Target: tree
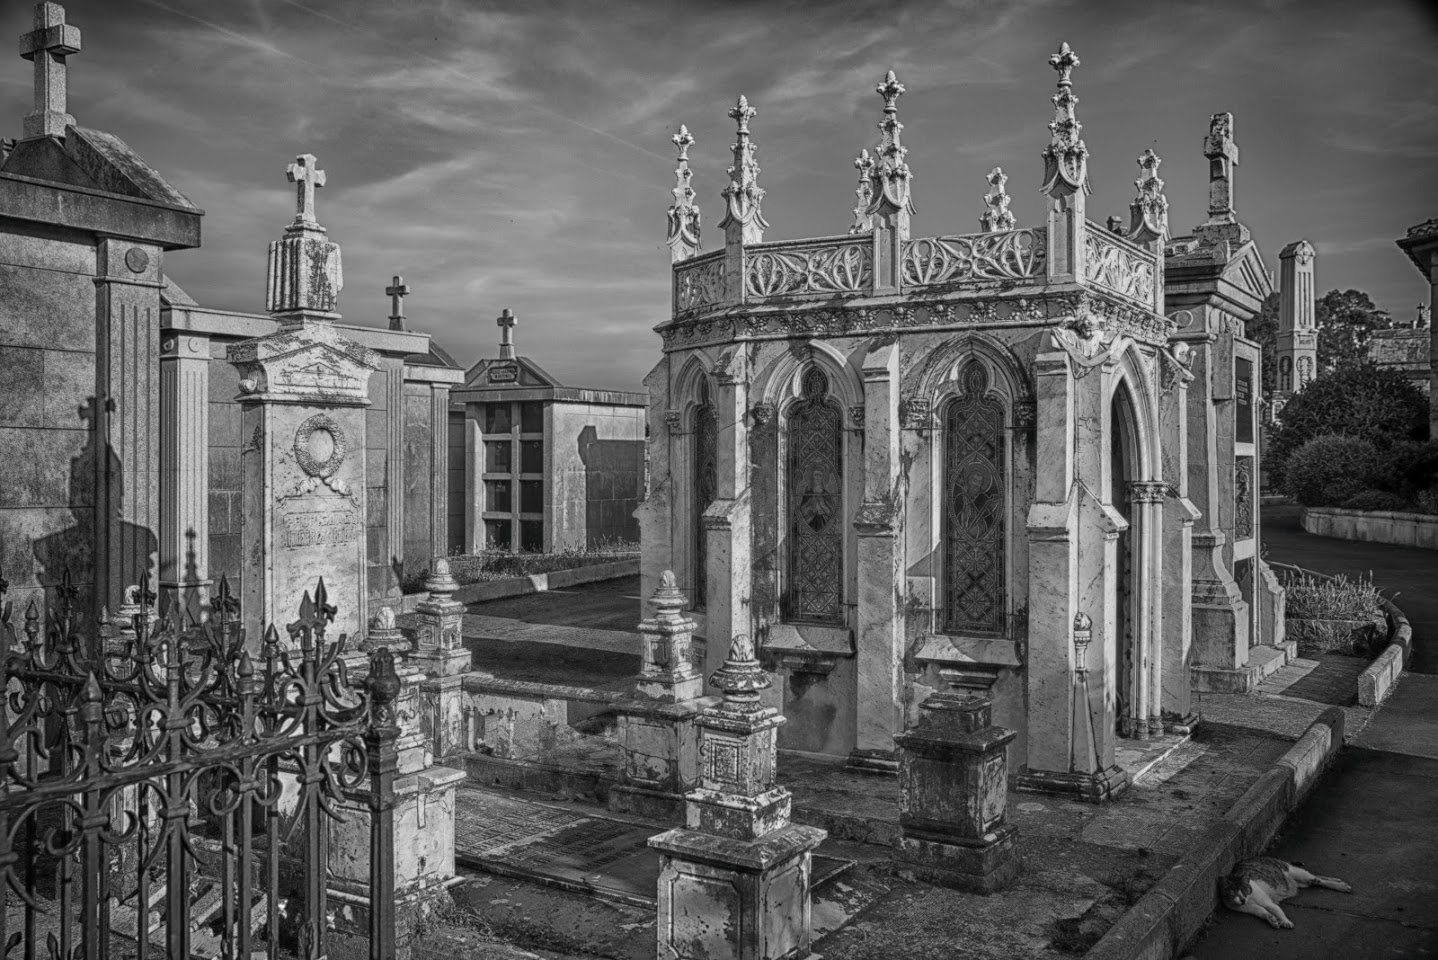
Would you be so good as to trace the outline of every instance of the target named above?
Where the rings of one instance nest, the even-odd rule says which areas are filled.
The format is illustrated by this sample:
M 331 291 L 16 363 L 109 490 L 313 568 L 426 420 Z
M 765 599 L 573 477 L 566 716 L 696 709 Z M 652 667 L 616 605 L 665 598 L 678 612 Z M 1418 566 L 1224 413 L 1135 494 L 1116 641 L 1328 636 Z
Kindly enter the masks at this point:
M 1279 423 L 1265 452 L 1267 466 L 1275 481 L 1280 483 L 1288 455 L 1315 437 L 1328 434 L 1365 438 L 1382 452 L 1402 441 L 1426 441 L 1428 432 L 1428 399 L 1400 372 L 1380 368 L 1365 360 L 1354 360 L 1322 373 L 1302 387 L 1282 409 Z
M 1258 314 L 1245 324 L 1245 333 L 1248 338 L 1258 343 L 1261 351 L 1261 364 L 1260 377 L 1261 391 L 1263 395 L 1271 394 L 1277 387 L 1277 339 L 1280 298 L 1280 294 L 1275 291 L 1266 298 Z
M 1366 293 L 1352 289 L 1341 292 L 1335 289 L 1330 291 L 1315 303 L 1315 320 L 1318 331 L 1317 359 L 1320 370 L 1331 370 L 1341 365 L 1368 360 L 1369 337 L 1374 329 L 1390 329 L 1394 323 L 1387 312 L 1378 308 Z

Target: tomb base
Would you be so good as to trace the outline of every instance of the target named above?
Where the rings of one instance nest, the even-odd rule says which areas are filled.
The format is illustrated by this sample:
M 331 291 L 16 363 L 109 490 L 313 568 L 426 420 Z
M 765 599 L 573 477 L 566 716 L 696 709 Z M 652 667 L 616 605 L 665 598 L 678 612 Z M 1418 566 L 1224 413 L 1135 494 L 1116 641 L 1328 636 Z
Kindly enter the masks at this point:
M 906 827 L 901 844 L 903 857 L 915 875 L 929 883 L 973 893 L 991 893 L 1011 885 L 1021 872 L 1021 861 L 1017 845 L 1017 829 L 1012 825 L 1006 824 L 977 839 L 954 837 Z
M 870 773 L 878 775 L 898 775 L 899 763 L 897 752 L 893 750 L 855 749 L 849 755 L 846 761 L 846 767 L 857 772 Z
M 1120 796 L 1131 784 L 1128 773 L 1115 765 L 1097 773 L 1059 772 L 1032 770 L 1022 772 L 1013 777 L 1013 785 L 1016 790 L 1034 793 L 1043 793 L 1069 796 L 1082 802 L 1102 803 Z
M 686 798 L 684 794 L 627 785 L 615 785 L 610 787 L 606 803 L 609 810 L 660 822 L 672 822 L 685 820 Z
M 787 825 L 757 840 L 738 840 L 677 828 L 650 839 L 649 844 L 662 854 L 658 887 L 658 957 L 662 960 L 787 960 L 809 956 L 811 941 L 810 892 L 812 851 L 825 839 L 826 832 L 815 827 Z
M 1201 718 L 1196 712 L 1190 712 L 1183 716 L 1165 715 L 1163 719 L 1163 729 L 1165 734 L 1170 734 L 1187 736 L 1192 734 L 1197 728 L 1201 722 Z

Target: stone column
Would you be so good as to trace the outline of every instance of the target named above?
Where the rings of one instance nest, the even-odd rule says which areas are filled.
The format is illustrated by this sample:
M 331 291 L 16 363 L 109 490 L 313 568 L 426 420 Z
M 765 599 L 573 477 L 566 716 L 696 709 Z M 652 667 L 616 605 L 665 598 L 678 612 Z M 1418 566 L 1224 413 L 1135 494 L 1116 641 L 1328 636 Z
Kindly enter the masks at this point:
M 394 571 L 397 560 L 404 560 L 404 469 L 403 360 L 397 358 L 381 360 L 381 368 L 386 381 L 387 411 L 387 449 L 385 479 L 386 538 L 388 555 L 383 558 L 386 586 L 384 596 L 399 595 L 400 587 Z
M 449 553 L 448 531 L 449 460 L 449 422 L 450 388 L 447 383 L 431 383 L 431 493 L 430 497 L 431 527 L 431 557 L 446 557 Z
M 646 446 L 649 465 L 649 476 L 644 498 L 633 514 L 639 523 L 641 551 L 640 595 L 651 596 L 659 588 L 663 573 L 681 565 L 675 556 L 675 532 L 674 448 L 682 419 L 682 411 L 670 408 L 669 360 L 667 355 L 645 375 L 644 382 L 649 399 L 646 415 L 648 427 Z
M 1162 593 L 1167 581 L 1163 575 L 1164 543 L 1168 533 L 1164 525 L 1166 492 L 1163 481 L 1129 481 L 1127 492 L 1134 533 L 1132 544 L 1138 576 L 1138 621 L 1134 626 L 1137 661 L 1132 666 L 1133 682 L 1128 717 L 1120 719 L 1120 727 L 1126 736 L 1148 740 L 1164 733 L 1162 720 L 1164 600 Z
M 96 302 L 98 324 L 95 395 L 95 469 L 96 482 L 95 607 L 117 608 L 123 599 L 123 589 L 151 571 L 159 550 L 160 508 L 159 340 L 162 247 L 113 237 L 102 237 L 97 244 Z
M 480 417 L 481 405 L 468 402 L 465 406 L 464 432 L 466 464 L 465 481 L 465 521 L 466 551 L 472 555 L 481 552 L 485 545 L 485 529 L 482 514 L 484 458 L 483 426 Z
M 723 703 L 700 714 L 702 771 L 700 787 L 686 797 L 686 825 L 651 838 L 648 844 L 661 852 L 661 868 L 658 884 L 658 957 L 662 960 L 785 960 L 809 956 L 811 938 L 811 854 L 827 835 L 822 829 L 790 824 L 790 792 L 775 785 L 777 729 L 784 721 L 775 709 L 761 706 L 758 693 L 771 682 L 756 660 L 753 644 L 747 636 L 735 636 L 727 658 L 710 682 L 723 693 Z
M 365 515 L 365 416 L 368 377 L 379 364 L 374 352 L 341 336 L 329 322 L 301 319 L 285 321 L 276 334 L 228 347 L 227 359 L 239 368 L 242 409 L 242 606 L 248 638 L 256 644 L 268 624 L 284 625 L 300 605 L 301 596 L 322 577 L 338 607 L 333 630 L 359 637 L 367 622 Z
M 162 343 L 160 362 L 160 395 L 163 407 L 160 423 L 160 483 L 165 494 L 160 500 L 160 587 L 173 592 L 182 610 L 204 611 L 208 607 L 209 505 L 208 500 L 209 440 L 209 338 L 173 331 Z
M 706 675 L 718 669 L 723 660 L 722 644 L 716 639 L 738 635 L 750 629 L 751 539 L 747 410 L 748 406 L 748 373 L 745 349 L 741 346 L 728 349 L 715 366 L 717 386 L 713 400 L 718 422 L 717 457 L 717 496 L 702 518 L 706 539 L 707 588 L 706 593 Z
M 1170 351 L 1161 355 L 1160 429 L 1164 438 L 1163 479 L 1169 489 L 1163 508 L 1166 535 L 1163 540 L 1163 584 L 1162 689 L 1161 710 L 1167 732 L 1189 733 L 1199 721 L 1192 707 L 1190 667 L 1192 638 L 1192 616 L 1193 526 L 1201 514 L 1189 498 L 1188 441 L 1188 384 L 1193 378 L 1186 365 L 1192 360 L 1189 345 L 1175 342 Z
M 858 537 L 858 602 L 856 616 L 857 727 L 855 748 L 848 761 L 851 766 L 888 772 L 897 770 L 893 736 L 903 730 L 903 681 L 904 631 L 900 586 L 904 583 L 902 530 L 904 493 L 899 466 L 900 429 L 898 387 L 899 347 L 890 343 L 874 350 L 864 361 L 864 494 L 854 524 Z
M 903 854 L 920 877 L 935 884 L 987 894 L 1012 884 L 1020 869 L 1016 827 L 1006 823 L 1007 775 L 1007 746 L 1016 736 L 1015 731 L 992 725 L 990 699 L 949 693 L 932 694 L 922 704 L 919 725 L 895 738 L 899 748 L 900 812 Z

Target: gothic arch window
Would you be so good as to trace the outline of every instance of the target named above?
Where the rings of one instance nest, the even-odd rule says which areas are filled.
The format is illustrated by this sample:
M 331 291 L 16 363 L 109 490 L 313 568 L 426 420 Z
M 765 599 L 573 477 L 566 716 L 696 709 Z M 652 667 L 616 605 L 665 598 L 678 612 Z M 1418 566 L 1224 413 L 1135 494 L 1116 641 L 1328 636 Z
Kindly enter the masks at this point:
M 692 489 L 693 504 L 691 529 L 693 566 L 693 606 L 699 610 L 706 606 L 707 586 L 706 538 L 703 523 L 703 514 L 717 497 L 717 415 L 711 400 L 707 380 L 700 378 L 698 402 L 693 412 Z
M 1280 381 L 1279 390 L 1288 391 L 1292 389 L 1292 360 L 1288 357 L 1282 357 L 1279 361 L 1279 373 Z
M 961 372 L 961 392 L 944 406 L 943 483 L 942 525 L 944 572 L 944 630 L 949 633 L 1001 634 L 1005 629 L 1007 548 L 1005 516 L 1007 495 L 1004 405 L 988 394 L 989 380 L 986 368 L 979 362 L 970 362 Z
M 842 454 L 843 432 L 840 406 L 829 394 L 828 377 L 813 366 L 802 375 L 800 399 L 790 407 L 787 417 L 787 495 L 788 562 L 784 617 L 791 622 L 843 623 L 843 570 L 844 536 L 842 482 Z

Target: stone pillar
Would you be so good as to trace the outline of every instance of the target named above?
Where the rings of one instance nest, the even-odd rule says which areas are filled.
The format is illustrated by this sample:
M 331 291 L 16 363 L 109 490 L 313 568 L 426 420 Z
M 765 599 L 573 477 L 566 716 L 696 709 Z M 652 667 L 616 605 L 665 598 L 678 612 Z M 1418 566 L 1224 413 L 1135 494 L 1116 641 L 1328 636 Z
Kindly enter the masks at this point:
M 450 465 L 449 460 L 449 429 L 450 385 L 442 383 L 431 383 L 431 490 L 430 495 L 431 555 L 435 557 L 449 556 L 448 522 L 449 508 L 448 502 Z
M 416 632 L 412 661 L 427 677 L 421 689 L 423 707 L 419 712 L 429 750 L 437 758 L 449 757 L 468 749 L 464 736 L 463 676 L 471 669 L 471 654 L 463 645 L 462 624 L 465 606 L 453 597 L 458 588 L 445 558 L 435 558 L 431 572 L 425 583 L 428 595 L 416 608 Z
M 644 383 L 649 400 L 646 416 L 648 426 L 646 444 L 649 475 L 644 497 L 633 514 L 639 523 L 641 549 L 640 586 L 641 596 L 651 596 L 659 589 L 663 573 L 682 566 L 675 556 L 674 503 L 674 448 L 677 444 L 682 421 L 682 410 L 670 410 L 669 361 L 667 355 L 646 374 Z
M 904 493 L 899 454 L 900 430 L 898 384 L 899 348 L 893 343 L 876 348 L 864 361 L 864 494 L 854 524 L 858 536 L 857 553 L 859 595 L 856 616 L 857 727 L 855 747 L 848 762 L 853 767 L 889 772 L 897 770 L 893 737 L 903 730 L 904 679 L 903 674 L 904 638 L 903 613 L 896 585 L 904 584 L 902 527 Z
M 385 420 L 387 428 L 387 449 L 385 478 L 386 542 L 388 555 L 383 558 L 385 588 L 382 595 L 399 597 L 400 588 L 395 571 L 397 561 L 404 560 L 404 437 L 403 390 L 404 380 L 402 359 L 382 359 L 381 366 L 386 382 L 387 411 Z
M 1159 402 L 1160 429 L 1164 438 L 1163 475 L 1169 494 L 1163 505 L 1164 524 L 1162 601 L 1163 607 L 1162 664 L 1162 714 L 1167 732 L 1189 733 L 1199 720 L 1192 706 L 1190 667 L 1192 640 L 1192 615 L 1193 525 L 1201 515 L 1189 498 L 1188 443 L 1188 384 L 1193 378 L 1186 365 L 1192 360 L 1189 345 L 1175 342 L 1169 351 L 1160 355 L 1161 387 Z
M 106 236 L 97 242 L 96 304 L 98 324 L 95 395 L 95 499 L 96 509 L 95 582 L 96 607 L 116 608 L 122 601 L 124 588 L 151 571 L 159 550 L 160 508 L 159 330 L 162 251 L 161 246 Z
M 681 613 L 688 601 L 679 590 L 674 573 L 667 570 L 662 574 L 660 586 L 649 601 L 655 611 L 654 617 L 642 620 L 638 626 L 643 642 L 643 667 L 636 683 L 636 692 L 647 699 L 670 703 L 692 700 L 702 694 L 703 678 L 691 662 L 692 635 L 695 624 Z
M 748 407 L 748 375 L 746 353 L 742 346 L 728 349 L 715 366 L 717 386 L 713 400 L 717 416 L 717 496 L 701 518 L 706 538 L 707 587 L 706 592 L 706 674 L 711 674 L 722 664 L 723 650 L 716 638 L 735 636 L 750 629 L 751 553 L 751 531 L 747 413 Z
M 484 455 L 483 428 L 480 412 L 482 406 L 468 402 L 465 407 L 464 433 L 466 465 L 465 476 L 465 525 L 466 551 L 472 555 L 483 551 L 485 544 L 485 528 L 482 513 L 482 503 L 484 495 Z
M 165 494 L 160 500 L 160 587 L 173 592 L 182 610 L 204 611 L 208 604 L 209 509 L 208 496 L 209 443 L 209 338 L 173 331 L 160 346 L 160 397 L 163 407 L 160 423 L 160 482 Z
M 1137 605 L 1138 621 L 1134 626 L 1136 661 L 1131 665 L 1132 685 L 1128 695 L 1129 705 L 1127 717 L 1120 717 L 1120 729 L 1126 737 L 1148 739 L 1163 734 L 1162 716 L 1164 603 L 1162 593 L 1167 582 L 1163 574 L 1165 539 L 1172 539 L 1164 525 L 1166 492 L 1163 481 L 1129 481 L 1127 492 L 1133 533 L 1131 537 L 1139 596 Z
M 368 375 L 379 366 L 374 352 L 341 336 L 330 323 L 314 320 L 285 321 L 276 334 L 228 347 L 227 360 L 239 368 L 242 409 L 242 606 L 248 638 L 256 644 L 267 624 L 285 624 L 318 578 L 324 578 L 338 609 L 333 630 L 359 637 L 367 622 L 365 515 L 365 415 Z
M 658 957 L 662 960 L 785 960 L 809 956 L 811 937 L 811 853 L 827 835 L 822 829 L 790 824 L 790 792 L 775 785 L 776 735 L 784 717 L 759 703 L 759 692 L 771 683 L 758 663 L 752 641 L 743 635 L 734 637 L 728 657 L 710 681 L 723 693 L 723 703 L 700 714 L 702 767 L 701 786 L 687 795 L 685 826 L 653 837 L 648 843 L 662 854 L 658 890 Z
M 919 725 L 895 738 L 899 748 L 900 810 L 903 855 L 923 880 L 971 892 L 990 893 L 1012 884 L 1020 870 L 1016 827 L 1006 823 L 1007 776 L 1007 746 L 1017 733 L 992 724 L 990 699 L 949 693 L 932 694 L 922 704 Z

